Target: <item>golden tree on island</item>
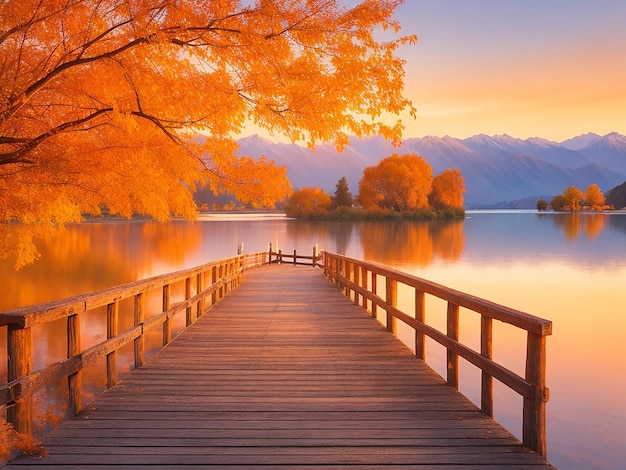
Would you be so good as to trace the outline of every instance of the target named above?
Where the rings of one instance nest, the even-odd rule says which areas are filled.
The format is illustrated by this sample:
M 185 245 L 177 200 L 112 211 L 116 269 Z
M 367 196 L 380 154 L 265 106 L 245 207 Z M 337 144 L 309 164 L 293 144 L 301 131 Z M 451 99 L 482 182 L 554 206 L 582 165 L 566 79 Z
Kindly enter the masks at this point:
M 232 193 L 238 200 L 257 206 L 271 206 L 292 191 L 284 170 L 269 161 L 236 156 L 236 137 L 248 122 L 296 141 L 317 142 L 332 141 L 341 149 L 351 135 L 363 136 L 378 133 L 394 141 L 400 140 L 402 125 L 398 118 L 388 125 L 383 117 L 414 109 L 402 93 L 405 63 L 396 54 L 398 46 L 417 38 L 399 36 L 400 25 L 391 17 L 400 0 L 364 0 L 350 8 L 335 0 L 277 0 L 269 1 L 203 0 L 7 0 L 0 2 L 0 245 L 3 256 L 17 256 L 17 266 L 37 259 L 34 237 L 50 235 L 67 223 L 80 221 L 83 214 L 109 213 L 129 217 L 137 212 L 163 221 L 172 216 L 195 217 L 193 191 L 197 184 L 209 184 L 213 191 Z M 391 41 L 381 41 L 379 31 L 387 29 L 395 33 Z M 201 133 L 206 139 L 191 139 Z

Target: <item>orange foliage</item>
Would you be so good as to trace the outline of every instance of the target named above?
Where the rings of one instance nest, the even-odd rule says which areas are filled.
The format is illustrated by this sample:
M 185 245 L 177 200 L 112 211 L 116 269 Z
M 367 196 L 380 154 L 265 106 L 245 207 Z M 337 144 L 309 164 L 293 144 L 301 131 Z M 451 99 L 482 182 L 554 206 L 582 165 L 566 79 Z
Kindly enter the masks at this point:
M 583 199 L 586 205 L 592 210 L 596 210 L 600 211 L 604 208 L 606 200 L 603 193 L 597 184 L 590 184 L 585 191 L 583 195 Z
M 17 432 L 10 423 L 2 422 L 0 425 L 0 463 L 4 460 L 6 460 L 11 457 L 13 451 L 17 451 L 25 455 L 30 455 L 42 457 L 47 455 L 47 450 L 41 446 L 40 442 L 33 437 Z
M 196 184 L 208 184 L 216 192 L 229 192 L 241 201 L 258 206 L 271 206 L 291 192 L 285 171 L 269 161 L 235 157 L 235 138 L 249 119 L 264 128 L 310 144 L 332 140 L 340 149 L 352 134 L 359 136 L 377 133 L 398 142 L 402 128 L 399 119 L 393 126 L 382 123 L 381 114 L 415 110 L 402 95 L 404 62 L 395 55 L 400 44 L 417 40 L 412 36 L 379 43 L 372 32 L 380 27 L 398 32 L 401 27 L 390 17 L 401 0 L 379 1 L 365 0 L 352 8 L 342 7 L 337 0 L 276 0 L 269 2 L 199 1 L 107 0 L 6 0 L 0 3 L 0 223 L 0 249 L 4 256 L 17 255 L 18 266 L 37 258 L 32 237 L 48 236 L 66 223 L 81 220 L 81 214 L 107 212 L 128 217 L 137 212 L 163 221 L 173 215 L 194 218 L 196 209 L 191 194 Z M 13 230 L 14 222 L 30 229 Z M 201 132 L 206 138 L 190 139 Z
M 432 181 L 432 170 L 429 164 L 416 154 L 408 154 L 402 155 L 394 154 L 381 160 L 378 165 L 365 168 L 362 179 L 359 183 L 359 190 L 358 201 L 366 209 L 377 207 L 399 211 L 404 211 L 428 207 L 428 194 L 430 193 Z
M 304 217 L 319 216 L 327 213 L 330 209 L 332 205 L 332 200 L 330 195 L 318 187 L 303 187 L 293 193 L 289 199 L 284 204 L 284 208 L 285 214 L 289 217 L 303 218 Z
M 575 186 L 572 185 L 565 189 L 563 195 L 565 199 L 566 203 L 570 210 L 576 211 L 581 209 L 581 204 L 583 197 L 582 191 Z
M 465 190 L 464 180 L 459 170 L 453 169 L 447 169 L 440 174 L 434 177 L 432 184 L 431 192 L 429 196 L 429 201 L 432 206 L 437 209 L 448 208 L 463 208 L 463 194 Z

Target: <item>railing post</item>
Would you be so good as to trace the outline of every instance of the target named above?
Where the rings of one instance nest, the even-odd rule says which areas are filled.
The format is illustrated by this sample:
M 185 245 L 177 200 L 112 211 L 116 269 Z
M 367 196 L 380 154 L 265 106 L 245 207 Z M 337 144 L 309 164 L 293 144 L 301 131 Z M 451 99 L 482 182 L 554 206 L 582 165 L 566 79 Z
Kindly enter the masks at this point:
M 218 300 L 222 298 L 224 295 L 224 271 L 225 271 L 223 262 L 219 262 L 218 273 L 218 280 L 219 284 L 218 295 Z
M 211 276 L 211 283 L 213 286 L 216 285 L 217 281 L 217 275 L 218 269 L 216 265 L 214 265 L 213 267 L 212 265 Z M 214 305 L 217 301 L 218 292 L 215 288 L 212 293 L 211 299 L 211 304 Z
M 241 285 L 243 281 L 243 274 L 245 270 L 245 266 L 246 262 L 244 256 L 240 256 L 242 257 L 238 258 L 236 269 L 237 271 L 237 286 Z
M 333 264 L 333 259 L 327 252 L 323 252 L 323 269 L 326 277 L 334 284 Z
M 297 263 L 296 262 L 297 256 L 297 252 L 294 248 L 293 253 L 293 264 L 295 267 Z
M 360 272 L 360 277 L 362 285 L 362 287 L 366 292 L 367 290 L 367 268 L 363 265 L 361 265 L 360 268 L 361 274 Z M 367 309 L 367 298 L 364 294 L 361 297 L 361 306 L 363 309 Z
M 493 417 L 493 377 L 484 371 L 481 372 L 481 411 L 491 417 Z M 492 336 L 493 332 L 492 328 L 493 320 L 485 315 L 481 315 L 481 355 L 489 359 L 493 359 L 492 348 Z
M 72 417 L 77 415 L 82 410 L 82 369 L 68 376 L 68 394 L 69 416 Z M 81 353 L 80 314 L 72 314 L 67 317 L 67 357 L 71 358 Z
M 527 342 L 527 352 L 525 376 L 526 381 L 532 384 L 535 392 L 533 397 L 525 397 L 523 404 L 523 441 L 524 445 L 537 452 L 545 458 L 547 457 L 546 444 L 546 403 L 548 400 L 548 390 L 546 386 L 546 337 L 529 332 Z
M 134 343 L 134 364 L 135 368 L 141 367 L 144 362 L 144 356 L 145 340 L 143 328 L 139 337 L 135 338 Z M 134 325 L 137 326 L 142 324 L 144 320 L 144 309 L 145 305 L 144 298 L 144 292 L 134 295 Z
M 396 335 L 396 318 L 392 315 L 390 311 L 390 307 L 397 307 L 397 281 L 386 276 L 386 311 L 387 309 L 386 318 L 386 329 Z
M 228 278 L 228 282 L 227 283 L 226 281 L 224 294 L 225 294 L 231 290 L 232 290 L 233 286 L 233 279 L 232 275 L 233 269 L 233 263 L 232 259 L 228 259 L 226 262 L 225 267 L 225 271 L 224 275 Z
M 337 266 L 336 262 L 337 262 L 336 258 L 326 253 L 325 256 L 325 268 L 326 270 L 327 268 L 329 277 L 335 287 L 337 284 L 336 277 L 337 279 L 336 270 Z
M 447 312 L 447 336 L 457 342 L 459 338 L 459 306 L 448 301 Z M 449 349 L 447 349 L 447 381 L 449 385 L 451 385 L 456 389 L 458 389 L 459 385 L 458 355 Z
M 351 287 L 351 283 L 352 283 L 354 279 L 353 274 L 354 270 L 354 266 L 353 262 L 349 261 L 346 261 L 345 264 L 346 274 L 345 279 L 346 277 L 346 295 L 349 299 L 350 298 L 352 292 L 356 294 L 356 291 L 352 288 Z
M 226 268 L 226 276 L 227 276 L 229 280 L 228 279 L 227 287 L 225 292 L 228 292 L 233 289 L 234 281 L 234 279 L 232 275 L 233 274 L 233 270 L 234 264 L 232 259 L 228 259 L 227 261 Z
M 199 273 L 196 277 L 196 293 L 199 294 L 202 292 L 203 288 L 203 273 Z M 202 314 L 204 310 L 204 301 L 205 300 L 201 299 L 197 301 L 196 310 L 196 319 L 200 317 Z
M 416 321 L 423 323 L 425 322 L 425 293 L 416 289 L 415 292 L 415 317 Z M 417 358 L 424 360 L 426 359 L 425 354 L 425 337 L 424 333 L 417 330 L 415 330 L 415 353 Z
M 117 301 L 107 305 L 107 339 L 110 339 L 118 335 L 119 305 Z M 112 387 L 118 382 L 117 367 L 117 350 L 115 350 L 106 355 L 107 373 L 107 389 Z
M 188 277 L 185 280 L 185 299 L 186 301 L 190 299 L 191 297 L 191 279 L 192 278 Z M 186 309 L 186 326 L 190 326 L 193 322 L 192 313 L 192 308 L 193 307 L 189 306 Z
M 371 290 L 372 292 L 376 297 L 377 293 L 377 275 L 373 270 L 371 273 Z M 373 318 L 377 318 L 377 303 L 373 301 L 372 302 L 371 315 Z
M 167 345 L 171 340 L 172 334 L 171 319 L 166 317 L 163 323 L 163 346 Z M 170 295 L 171 289 L 170 284 L 165 284 L 162 289 L 162 307 L 164 313 L 170 309 Z
M 7 346 L 8 360 L 7 381 L 9 382 L 27 376 L 32 373 L 33 362 L 32 355 L 32 328 L 24 328 L 14 325 L 8 325 L 7 334 Z M 13 403 L 7 408 L 7 421 L 12 424 L 16 431 L 28 435 L 33 435 L 33 423 L 32 396 L 28 395 Z
M 237 272 L 238 263 L 236 258 L 234 258 L 229 261 L 229 274 L 230 278 L 229 289 L 230 290 L 234 289 L 237 285 L 237 276 L 235 275 Z
M 355 287 L 354 292 L 354 303 L 359 306 L 359 288 L 361 287 L 360 274 L 360 266 L 356 266 L 355 264 L 352 264 L 352 273 L 354 280 Z

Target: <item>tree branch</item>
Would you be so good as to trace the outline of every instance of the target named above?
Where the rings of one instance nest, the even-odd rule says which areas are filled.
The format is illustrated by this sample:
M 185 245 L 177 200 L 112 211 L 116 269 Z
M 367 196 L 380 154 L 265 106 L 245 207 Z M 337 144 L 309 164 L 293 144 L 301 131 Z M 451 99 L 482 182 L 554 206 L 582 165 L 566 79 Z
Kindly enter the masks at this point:
M 113 111 L 113 108 L 104 108 L 98 110 L 83 118 L 66 122 L 34 138 L 28 140 L 26 144 L 16 151 L 0 154 L 0 165 L 3 165 L 17 163 L 28 163 L 33 164 L 35 162 L 24 157 L 48 139 L 62 132 L 81 125 L 93 120 L 102 115 Z

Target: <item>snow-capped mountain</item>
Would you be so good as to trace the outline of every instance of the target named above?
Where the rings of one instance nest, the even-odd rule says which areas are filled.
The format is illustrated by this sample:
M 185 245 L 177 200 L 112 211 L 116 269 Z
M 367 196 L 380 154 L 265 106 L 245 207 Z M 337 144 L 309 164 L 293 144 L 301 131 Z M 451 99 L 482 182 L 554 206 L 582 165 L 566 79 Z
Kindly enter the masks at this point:
M 530 204 L 539 197 L 551 197 L 562 192 L 567 186 L 574 185 L 583 190 L 591 183 L 598 184 L 605 192 L 626 180 L 626 137 L 616 133 L 604 136 L 586 135 L 566 141 L 568 145 L 539 138 L 519 139 L 505 135 L 479 135 L 465 139 L 432 136 L 406 139 L 399 148 L 378 136 L 360 139 L 352 138 L 348 147 L 340 154 L 331 144 L 320 145 L 314 150 L 299 145 L 275 143 L 257 136 L 241 138 L 239 154 L 257 157 L 263 155 L 286 167 L 288 176 L 294 187 L 317 186 L 333 194 L 337 180 L 345 176 L 353 193 L 358 193 L 358 183 L 365 167 L 375 165 L 383 158 L 392 154 L 416 153 L 428 161 L 435 175 L 448 168 L 458 168 L 464 176 L 467 191 L 465 198 L 467 208 L 497 205 L 507 201 L 528 199 Z M 578 150 L 571 149 L 587 141 L 592 143 Z
M 595 141 L 586 147 L 579 150 L 579 152 L 586 156 L 592 161 L 597 164 L 626 174 L 626 136 L 613 132 Z
M 588 133 L 571 138 L 565 141 L 561 142 L 561 145 L 569 149 L 574 150 L 579 150 L 589 146 L 598 140 L 602 139 L 602 136 L 594 133 Z

